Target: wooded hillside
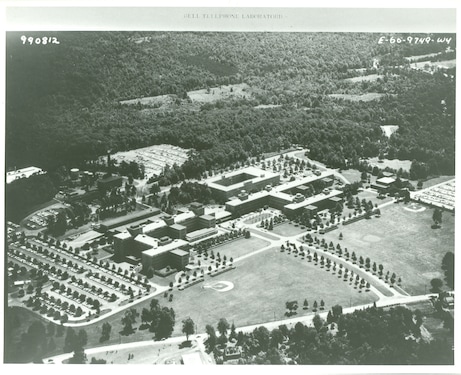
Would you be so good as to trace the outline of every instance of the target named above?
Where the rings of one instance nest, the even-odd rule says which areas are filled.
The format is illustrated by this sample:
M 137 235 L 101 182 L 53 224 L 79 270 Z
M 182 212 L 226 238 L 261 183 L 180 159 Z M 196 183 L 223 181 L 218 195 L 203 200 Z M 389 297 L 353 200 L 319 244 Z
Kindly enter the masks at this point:
M 63 32 L 57 34 L 60 45 L 22 45 L 19 32 L 7 35 L 7 85 L 6 156 L 7 168 L 34 165 L 50 170 L 62 165 L 77 167 L 110 149 L 116 151 L 163 143 L 168 143 L 200 151 L 196 161 L 204 169 L 223 166 L 264 152 L 275 151 L 294 143 L 311 148 L 311 157 L 337 167 L 363 156 L 386 155 L 428 163 L 432 173 L 454 173 L 454 102 L 455 80 L 450 78 L 455 72 L 429 74 L 411 69 L 403 56 L 444 51 L 445 45 L 435 43 L 422 46 L 378 44 L 378 34 L 334 33 L 257 33 Z M 250 96 L 201 104 L 191 104 L 186 92 L 246 82 Z M 142 106 L 120 105 L 121 100 L 170 94 L 175 102 L 166 110 Z M 377 92 L 382 98 L 365 102 L 330 98 L 329 94 L 358 95 Z M 380 125 L 399 124 L 399 130 L 389 140 L 381 135 Z M 377 79 L 352 82 L 345 79 L 362 75 L 359 68 L 367 68 L 366 73 L 379 75 Z M 454 57 L 452 53 L 438 55 L 439 60 Z M 373 68 L 374 58 L 382 62 L 378 69 Z M 259 105 L 273 105 L 268 109 L 254 108 Z

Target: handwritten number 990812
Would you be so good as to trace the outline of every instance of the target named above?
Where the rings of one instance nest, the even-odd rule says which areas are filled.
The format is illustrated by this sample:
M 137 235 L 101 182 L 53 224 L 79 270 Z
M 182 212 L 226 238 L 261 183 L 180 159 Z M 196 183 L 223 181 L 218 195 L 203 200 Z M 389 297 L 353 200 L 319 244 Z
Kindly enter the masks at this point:
M 59 40 L 55 37 L 51 36 L 51 37 L 46 36 L 42 37 L 36 37 L 30 36 L 28 37 L 24 35 L 23 34 L 20 38 L 21 40 L 23 45 L 41 45 L 56 44 L 60 44 Z

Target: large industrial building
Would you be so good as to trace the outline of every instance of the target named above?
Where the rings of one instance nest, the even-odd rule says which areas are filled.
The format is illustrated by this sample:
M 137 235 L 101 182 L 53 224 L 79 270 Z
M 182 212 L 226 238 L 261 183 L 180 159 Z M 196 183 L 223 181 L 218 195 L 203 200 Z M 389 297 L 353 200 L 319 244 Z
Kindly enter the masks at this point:
M 238 195 L 243 191 L 250 193 L 258 191 L 268 186 L 274 186 L 280 184 L 280 176 L 279 174 L 267 171 L 254 167 L 248 167 L 241 170 L 234 171 L 221 176 L 217 176 L 207 180 L 207 185 L 216 196 L 223 200 L 225 200 Z
M 137 222 L 121 231 L 122 228 L 115 228 L 113 233 L 114 243 L 114 254 L 116 259 L 124 259 L 128 257 L 141 260 L 144 272 L 150 267 L 158 270 L 167 266 L 178 269 L 182 269 L 189 263 L 189 254 L 187 250 L 189 244 L 217 233 L 215 216 L 204 214 L 204 206 L 195 202 L 190 205 L 189 209 L 175 215 L 161 215 Z
M 326 171 L 318 175 L 314 175 L 296 179 L 281 185 L 260 187 L 259 191 L 252 192 L 242 189 L 238 194 L 231 197 L 226 203 L 226 210 L 237 216 L 243 215 L 249 213 L 265 206 L 269 206 L 277 209 L 283 212 L 288 217 L 293 217 L 299 214 L 306 209 L 313 213 L 328 208 L 332 208 L 342 201 L 342 191 L 331 188 L 334 182 L 334 177 L 332 172 Z M 313 190 L 310 185 L 314 183 L 321 183 L 325 188 L 322 193 L 310 196 Z

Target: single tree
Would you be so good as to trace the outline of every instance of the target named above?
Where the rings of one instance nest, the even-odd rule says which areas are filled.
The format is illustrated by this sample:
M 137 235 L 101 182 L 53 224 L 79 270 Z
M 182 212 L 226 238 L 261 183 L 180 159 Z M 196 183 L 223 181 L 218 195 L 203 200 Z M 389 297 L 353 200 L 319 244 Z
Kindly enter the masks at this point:
M 430 283 L 431 283 L 431 291 L 435 293 L 439 293 L 443 285 L 443 281 L 441 279 L 437 278 L 433 278 Z
M 306 300 L 305 298 L 303 305 L 304 306 L 303 309 L 306 310 L 307 310 L 309 305 L 308 304 L 307 298 Z
M 230 327 L 229 323 L 228 322 L 225 318 L 221 318 L 218 323 L 217 328 L 218 332 L 223 336 L 227 336 L 227 332 Z
M 189 341 L 189 335 L 191 335 L 195 333 L 195 325 L 192 319 L 190 318 L 188 318 L 182 321 L 182 331 L 186 336 L 186 340 Z

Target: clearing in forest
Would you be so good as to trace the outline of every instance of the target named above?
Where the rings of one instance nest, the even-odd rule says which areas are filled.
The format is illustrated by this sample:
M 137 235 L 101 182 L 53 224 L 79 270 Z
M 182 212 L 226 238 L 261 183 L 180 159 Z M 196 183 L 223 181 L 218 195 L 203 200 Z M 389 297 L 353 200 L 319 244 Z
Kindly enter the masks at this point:
M 384 126 L 380 126 L 385 136 L 388 138 L 399 129 L 399 126 L 397 125 L 382 125 Z
M 247 98 L 251 97 L 251 93 L 249 91 L 249 86 L 244 83 L 240 83 L 242 84 L 226 85 L 193 91 L 189 91 L 187 94 L 190 99 L 194 102 L 205 103 L 212 103 L 217 101 L 222 100 L 233 98 Z

